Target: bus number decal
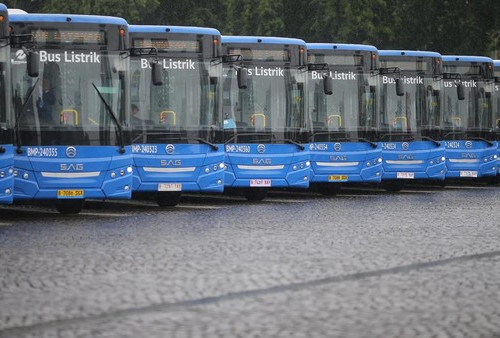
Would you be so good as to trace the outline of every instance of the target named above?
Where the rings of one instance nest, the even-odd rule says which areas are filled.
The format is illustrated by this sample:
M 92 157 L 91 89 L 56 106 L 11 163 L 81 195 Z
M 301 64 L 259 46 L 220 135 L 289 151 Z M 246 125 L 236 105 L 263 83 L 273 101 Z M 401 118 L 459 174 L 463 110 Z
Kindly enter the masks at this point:
M 28 147 L 27 150 L 27 156 L 32 157 L 57 157 L 58 153 L 57 148 L 47 147 Z

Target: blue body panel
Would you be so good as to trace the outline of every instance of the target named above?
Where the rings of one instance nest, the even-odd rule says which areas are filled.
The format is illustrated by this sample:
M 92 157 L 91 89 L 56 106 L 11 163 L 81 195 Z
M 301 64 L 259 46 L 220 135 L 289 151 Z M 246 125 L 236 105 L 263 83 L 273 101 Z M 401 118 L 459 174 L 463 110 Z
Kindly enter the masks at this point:
M 377 52 L 377 48 L 373 46 L 369 45 L 355 44 L 350 44 L 330 43 L 307 43 L 307 46 L 308 50 L 336 50 L 359 51 L 364 51 Z
M 407 56 L 411 57 L 414 56 L 418 57 L 441 58 L 441 54 L 437 53 L 438 52 L 425 51 L 403 50 L 379 50 L 379 56 Z
M 172 26 L 150 25 L 129 25 L 129 33 L 158 33 L 173 34 L 177 33 L 188 34 L 216 35 L 220 35 L 220 33 L 217 29 L 211 28 L 200 27 L 184 26 Z
M 224 177 L 224 156 L 223 145 L 218 145 L 219 150 L 213 150 L 210 146 L 203 144 L 196 145 L 190 144 L 136 144 L 132 146 L 134 157 L 134 170 L 133 185 L 134 191 L 158 191 L 160 184 L 180 183 L 182 186 L 181 191 L 214 192 L 222 192 L 224 187 L 223 181 Z
M 488 144 L 482 141 L 475 141 L 458 140 L 454 141 L 445 141 L 446 148 L 447 178 L 474 177 L 494 176 L 497 172 L 497 160 L 496 156 L 498 151 L 497 141 L 493 146 L 488 146 Z
M 292 38 L 270 37 L 245 36 L 225 36 L 223 35 L 221 39 L 221 43 L 231 43 L 252 44 L 256 43 L 267 44 L 272 44 L 293 45 L 300 45 L 307 46 L 304 40 Z
M 67 19 L 70 18 L 72 23 L 106 24 L 120 25 L 127 26 L 128 24 L 126 20 L 118 17 L 91 15 L 62 14 L 18 14 L 14 13 L 9 15 L 9 20 L 12 22 L 48 22 L 57 24 L 58 23 L 68 23 Z
M 13 201 L 14 183 L 13 168 L 14 164 L 14 160 L 13 145 L 2 145 L 6 152 L 0 153 L 0 204 L 11 204 Z
M 308 188 L 310 179 L 310 154 L 307 147 L 302 152 L 296 145 L 282 144 L 226 144 L 225 148 L 226 152 L 226 159 L 225 186 L 235 188 L 243 188 L 265 186 L 263 187 L 274 187 Z
M 317 183 L 324 182 L 338 183 L 343 182 L 363 182 L 380 183 L 382 176 L 382 165 L 381 161 L 382 151 L 380 147 L 374 148 L 369 143 L 353 142 L 340 142 L 336 143 L 330 142 L 318 142 L 309 144 L 309 148 L 311 153 L 311 182 Z M 340 177 L 330 177 L 332 176 L 342 176 Z
M 76 154 L 73 158 L 66 155 L 68 146 L 24 146 L 22 154 L 15 155 L 15 198 L 24 200 L 37 199 L 58 199 L 58 190 L 84 190 L 84 195 L 78 198 L 113 199 L 130 199 L 132 190 L 132 155 L 130 146 L 125 147 L 126 151 L 124 154 L 119 153 L 119 148 L 115 146 L 75 146 Z
M 411 179 L 421 179 L 444 180 L 446 175 L 445 152 L 445 146 L 443 141 L 440 146 L 436 146 L 433 142 L 427 141 L 413 141 L 411 142 L 381 142 L 383 165 L 383 175 L 382 180 Z

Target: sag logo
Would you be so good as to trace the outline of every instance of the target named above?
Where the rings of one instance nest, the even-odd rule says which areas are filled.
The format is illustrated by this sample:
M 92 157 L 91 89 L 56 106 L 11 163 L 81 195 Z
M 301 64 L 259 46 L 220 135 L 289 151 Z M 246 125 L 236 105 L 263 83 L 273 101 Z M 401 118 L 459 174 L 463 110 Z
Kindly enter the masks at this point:
M 409 148 L 409 143 L 407 142 L 403 142 L 402 145 L 403 150 L 408 150 Z
M 83 171 L 84 169 L 84 165 L 82 164 L 60 164 L 60 170 L 63 171 L 72 171 L 70 170 L 77 171 Z
M 466 141 L 465 143 L 465 147 L 468 149 L 472 148 L 472 142 L 470 141 Z
M 168 144 L 165 149 L 166 153 L 169 154 L 173 154 L 175 150 L 175 146 L 172 144 Z
M 17 60 L 21 60 L 21 61 L 26 59 L 26 55 L 24 51 L 21 49 L 17 51 L 16 52 L 16 58 Z
M 257 151 L 260 153 L 264 153 L 266 150 L 266 148 L 264 144 L 259 144 L 257 147 Z
M 181 166 L 182 164 L 181 160 L 161 160 L 160 163 L 161 166 Z
M 334 150 L 337 151 L 341 151 L 342 147 L 343 146 L 339 143 L 335 143 L 334 146 Z
M 77 150 L 76 152 L 76 148 L 71 146 L 71 147 L 66 148 L 66 153 L 67 157 L 68 157 L 72 158 L 76 156 Z

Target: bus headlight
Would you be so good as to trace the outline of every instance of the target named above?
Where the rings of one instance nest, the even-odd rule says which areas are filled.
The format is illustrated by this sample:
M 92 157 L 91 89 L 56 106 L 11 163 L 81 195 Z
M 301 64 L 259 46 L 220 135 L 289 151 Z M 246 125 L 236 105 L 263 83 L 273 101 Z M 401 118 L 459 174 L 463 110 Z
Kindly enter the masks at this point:
M 127 167 L 127 169 L 126 169 L 128 173 L 132 173 L 133 170 L 132 167 Z
M 306 166 L 309 167 L 310 165 L 310 161 L 306 161 Z

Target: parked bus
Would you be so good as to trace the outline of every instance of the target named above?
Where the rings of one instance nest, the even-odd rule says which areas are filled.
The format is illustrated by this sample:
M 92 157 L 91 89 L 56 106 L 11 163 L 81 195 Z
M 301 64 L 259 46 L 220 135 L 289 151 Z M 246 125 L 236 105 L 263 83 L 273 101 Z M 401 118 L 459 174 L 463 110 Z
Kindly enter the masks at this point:
M 446 178 L 454 179 L 461 178 L 475 179 L 480 178 L 490 180 L 497 174 L 497 144 L 492 130 L 493 120 L 494 72 L 492 59 L 486 57 L 470 56 L 443 56 L 444 74 L 444 115 L 442 131 L 446 146 L 447 170 Z
M 497 171 L 496 182 L 500 184 L 500 60 L 494 60 L 494 79 L 495 83 L 494 92 L 495 93 L 494 97 L 494 101 L 493 108 L 494 106 L 493 123 L 493 129 L 495 133 L 495 139 L 497 142 L 498 147 L 497 150 Z
M 311 185 L 324 195 L 332 195 L 338 192 L 342 185 L 354 183 L 380 183 L 382 175 L 382 158 L 381 149 L 378 145 L 377 119 L 379 110 L 377 99 L 379 87 L 378 64 L 378 52 L 376 47 L 365 45 L 314 43 L 308 43 L 309 76 L 308 83 L 308 95 L 309 113 L 313 122 L 313 132 L 309 139 L 311 156 Z M 325 83 L 328 75 L 332 80 L 332 87 Z
M 14 120 L 10 102 L 11 84 L 10 46 L 9 41 L 9 19 L 7 7 L 3 4 L 0 4 L 0 129 L 0 204 L 11 204 L 13 200 L 14 181 L 13 170 L 14 163 L 13 144 L 14 139 L 13 126 Z
M 129 114 L 129 64 L 128 23 L 121 18 L 82 15 L 42 14 L 10 14 L 11 33 L 12 95 L 16 118 L 15 171 L 15 200 L 54 200 L 58 210 L 63 213 L 78 213 L 82 208 L 85 199 L 130 199 L 132 187 L 132 157 L 128 134 Z M 38 77 L 30 77 L 30 68 L 37 67 Z M 37 49 L 37 54 L 31 54 L 33 49 Z
M 432 180 L 442 183 L 446 175 L 445 152 L 444 143 L 438 141 L 442 116 L 443 75 L 442 60 L 440 53 L 420 51 L 382 50 L 379 52 L 380 60 L 381 91 L 380 136 L 384 172 L 382 178 L 384 187 L 388 190 L 396 191 L 401 189 L 405 183 L 411 180 Z
M 311 131 L 311 123 L 306 110 L 307 51 L 305 42 L 299 39 L 264 37 L 236 36 L 222 36 L 223 53 L 225 57 L 223 77 L 223 111 L 226 160 L 225 183 L 226 188 L 242 190 L 248 200 L 264 200 L 269 188 L 308 188 L 310 177 L 310 154 L 306 144 L 308 135 Z
M 134 192 L 143 193 L 155 192 L 157 201 L 160 206 L 175 206 L 179 201 L 181 192 L 187 191 L 202 192 L 222 192 L 224 188 L 224 151 L 222 136 L 222 118 L 220 85 L 222 76 L 221 39 L 219 31 L 209 28 L 166 26 L 143 26 L 129 25 L 131 44 L 131 105 L 133 130 L 134 178 Z M 158 80 L 153 79 L 155 72 L 149 69 L 156 66 L 159 72 Z

